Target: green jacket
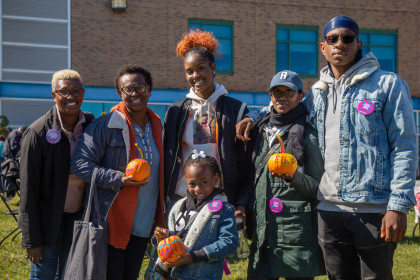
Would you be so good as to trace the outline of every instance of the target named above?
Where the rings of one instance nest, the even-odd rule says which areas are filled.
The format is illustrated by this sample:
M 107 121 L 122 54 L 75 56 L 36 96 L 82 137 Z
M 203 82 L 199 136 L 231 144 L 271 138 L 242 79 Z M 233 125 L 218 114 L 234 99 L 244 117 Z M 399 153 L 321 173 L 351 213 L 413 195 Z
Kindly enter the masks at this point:
M 255 175 L 251 179 L 255 187 L 255 196 L 253 208 L 255 219 L 255 224 L 248 270 L 249 276 L 256 276 L 259 270 L 262 277 L 310 277 L 325 274 L 322 253 L 317 241 L 317 229 L 316 196 L 320 179 L 323 173 L 323 162 L 319 148 L 316 130 L 307 124 L 305 128 L 304 151 L 304 167 L 295 172 L 293 180 L 289 183 L 282 179 L 271 175 L 266 163 L 258 180 L 254 183 Z M 254 145 L 255 161 L 255 169 L 256 171 L 269 149 L 264 132 L 260 141 Z M 271 198 L 279 198 L 283 204 L 283 210 L 279 213 L 273 213 L 268 206 Z

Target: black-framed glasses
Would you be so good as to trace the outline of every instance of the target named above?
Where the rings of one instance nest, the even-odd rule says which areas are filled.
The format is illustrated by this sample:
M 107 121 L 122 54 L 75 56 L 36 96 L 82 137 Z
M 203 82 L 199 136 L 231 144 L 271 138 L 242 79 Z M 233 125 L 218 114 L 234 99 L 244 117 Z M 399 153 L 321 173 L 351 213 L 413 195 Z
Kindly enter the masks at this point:
M 147 88 L 148 85 L 146 84 L 136 84 L 138 85 L 123 87 L 119 89 L 124 93 L 129 96 L 131 96 L 136 92 L 142 94 L 146 92 Z
M 270 95 L 277 99 L 280 98 L 284 97 L 285 98 L 289 98 L 293 97 L 296 93 L 296 91 L 290 90 L 285 91 L 277 90 L 271 90 L 270 93 Z
M 356 35 L 342 35 L 344 36 L 338 35 L 330 35 L 332 36 L 327 36 L 326 35 L 325 40 L 329 45 L 333 45 L 337 44 L 340 39 L 341 39 L 344 44 L 349 44 L 353 43 L 353 42 L 356 37 Z
M 62 89 L 63 90 L 59 90 L 53 91 L 56 93 L 60 95 L 61 97 L 66 98 L 70 95 L 72 95 L 74 97 L 78 97 L 82 95 L 83 95 L 84 91 L 83 89 L 76 89 L 72 90 Z

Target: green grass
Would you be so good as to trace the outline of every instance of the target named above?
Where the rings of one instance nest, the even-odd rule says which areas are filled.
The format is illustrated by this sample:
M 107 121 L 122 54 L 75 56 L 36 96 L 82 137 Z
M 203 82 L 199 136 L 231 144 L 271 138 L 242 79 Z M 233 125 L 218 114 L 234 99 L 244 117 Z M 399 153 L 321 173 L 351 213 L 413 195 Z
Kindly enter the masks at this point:
M 414 223 L 414 212 L 410 211 L 408 218 L 408 222 L 407 235 L 399 244 L 394 257 L 394 268 L 393 273 L 395 279 L 407 279 L 411 280 L 416 279 L 420 280 L 420 230 L 416 229 L 416 235 L 413 239 L 412 234 Z M 21 235 L 19 235 L 12 243 L 10 238 L 3 243 L 0 247 L 0 280 L 12 280 L 29 279 L 30 264 L 24 257 L 26 252 L 21 248 Z M 238 260 L 233 259 L 228 260 L 230 269 L 232 274 L 222 279 L 236 279 L 234 280 L 246 279 L 247 260 Z M 0 240 L 12 229 L 17 226 L 14 220 L 11 216 L 5 214 L 6 208 L 2 202 L 0 202 Z M 141 270 L 139 279 L 143 279 L 144 272 L 147 266 L 149 261 L 145 259 Z M 14 198 L 10 204 L 14 210 L 18 208 L 18 199 Z M 324 276 L 315 278 L 318 280 L 324 280 L 328 278 Z

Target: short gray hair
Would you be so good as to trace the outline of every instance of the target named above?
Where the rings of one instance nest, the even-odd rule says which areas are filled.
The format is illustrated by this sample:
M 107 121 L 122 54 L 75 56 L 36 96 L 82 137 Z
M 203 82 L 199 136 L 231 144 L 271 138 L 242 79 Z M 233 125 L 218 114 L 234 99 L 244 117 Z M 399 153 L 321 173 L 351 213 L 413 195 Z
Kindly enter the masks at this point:
M 69 69 L 63 69 L 65 70 L 60 70 L 56 72 L 53 74 L 51 83 L 52 91 L 55 91 L 56 86 L 58 81 L 61 80 L 78 80 L 81 84 L 83 87 L 83 81 L 80 75 L 77 71 Z

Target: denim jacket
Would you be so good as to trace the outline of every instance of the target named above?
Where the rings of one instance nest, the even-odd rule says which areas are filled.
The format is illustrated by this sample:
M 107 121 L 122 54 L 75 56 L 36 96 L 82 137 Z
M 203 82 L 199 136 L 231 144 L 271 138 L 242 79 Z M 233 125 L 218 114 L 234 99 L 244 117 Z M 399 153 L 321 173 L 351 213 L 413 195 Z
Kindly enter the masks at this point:
M 413 190 L 415 184 L 417 161 L 416 133 L 410 93 L 406 82 L 395 74 L 377 69 L 365 68 L 352 78 L 342 97 L 340 127 L 340 177 L 337 197 L 346 202 L 378 203 L 388 203 L 387 210 L 394 210 L 407 213 L 415 202 Z M 312 88 L 305 98 L 305 104 L 310 114 L 311 121 L 317 130 L 321 152 L 324 158 L 324 150 L 325 140 L 324 129 L 328 84 L 319 80 Z M 374 111 L 366 116 L 358 112 L 359 102 L 369 99 L 374 105 Z M 251 118 L 256 124 L 262 112 L 251 112 Z
M 187 251 L 195 251 L 203 248 L 209 260 L 208 262 L 196 262 L 191 264 L 175 267 L 171 272 L 171 277 L 184 280 L 213 280 L 222 279 L 223 273 L 224 258 L 228 255 L 233 253 L 237 249 L 238 243 L 238 234 L 234 216 L 235 208 L 227 202 L 226 196 L 220 195 L 215 195 L 214 200 L 220 199 L 223 203 L 222 208 L 217 212 L 211 213 L 206 205 L 203 207 L 198 214 L 187 233 L 184 243 L 187 247 Z M 180 212 L 181 205 L 186 198 L 178 201 L 171 210 L 169 217 L 168 226 L 169 231 L 173 233 L 175 230 L 175 225 L 176 219 Z M 159 258 L 157 264 L 163 266 Z
M 98 171 L 96 179 L 96 183 L 98 187 L 98 199 L 100 206 L 101 217 L 106 218 L 111 207 L 118 193 L 121 189 L 121 180 L 124 175 L 130 151 L 129 130 L 124 115 L 117 110 L 98 118 L 88 126 L 73 156 L 71 164 L 71 171 L 86 182 L 90 182 L 94 168 L 98 166 Z M 162 207 L 157 207 L 157 211 L 158 215 L 155 217 L 159 222 L 163 221 L 163 211 Z M 160 205 L 164 205 L 163 204 L 163 183 L 159 191 L 162 195 L 159 195 Z M 161 129 L 160 122 L 158 120 L 159 129 Z M 148 112 L 149 118 L 153 117 Z M 156 137 L 156 141 L 161 140 Z

